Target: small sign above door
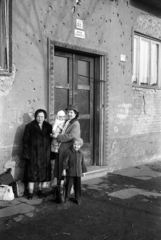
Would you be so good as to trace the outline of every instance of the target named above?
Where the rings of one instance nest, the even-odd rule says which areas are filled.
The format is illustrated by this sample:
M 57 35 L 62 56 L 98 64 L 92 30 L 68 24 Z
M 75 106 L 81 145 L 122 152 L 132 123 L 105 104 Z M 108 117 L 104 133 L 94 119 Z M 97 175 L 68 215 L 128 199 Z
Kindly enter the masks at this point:
M 74 34 L 75 37 L 85 39 L 85 32 L 84 31 L 75 29 Z
M 83 21 L 79 19 L 76 19 L 76 28 L 81 29 L 83 29 Z

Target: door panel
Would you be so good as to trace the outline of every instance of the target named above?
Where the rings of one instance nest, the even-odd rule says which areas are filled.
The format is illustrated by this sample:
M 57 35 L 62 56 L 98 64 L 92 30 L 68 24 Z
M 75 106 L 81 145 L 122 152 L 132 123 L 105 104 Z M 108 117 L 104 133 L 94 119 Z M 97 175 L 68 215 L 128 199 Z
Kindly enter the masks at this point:
M 72 99 L 72 95 L 70 98 L 72 80 L 70 76 L 71 74 L 71 70 L 72 70 L 70 66 L 72 63 L 72 56 L 68 54 L 69 55 L 65 55 L 61 53 L 57 53 L 57 54 L 55 57 L 55 67 L 54 71 L 55 79 L 55 114 L 60 110 L 64 110 L 69 103 L 71 103 L 70 99 Z
M 87 166 L 93 164 L 93 95 L 94 89 L 93 91 L 94 83 L 93 85 L 94 73 L 94 59 L 85 56 L 55 51 L 55 66 L 54 70 L 55 78 L 55 113 L 61 109 L 65 109 L 68 104 L 77 104 L 80 113 L 79 118 L 81 129 L 81 136 L 84 142 L 82 149 L 84 153 Z
M 84 141 L 84 144 L 82 149 L 84 153 L 86 160 L 90 166 L 91 165 L 93 164 L 93 87 L 94 65 L 93 60 L 94 59 L 83 56 L 76 56 L 76 68 L 77 88 L 77 100 L 78 108 L 80 111 L 79 120 L 81 127 L 81 135 Z

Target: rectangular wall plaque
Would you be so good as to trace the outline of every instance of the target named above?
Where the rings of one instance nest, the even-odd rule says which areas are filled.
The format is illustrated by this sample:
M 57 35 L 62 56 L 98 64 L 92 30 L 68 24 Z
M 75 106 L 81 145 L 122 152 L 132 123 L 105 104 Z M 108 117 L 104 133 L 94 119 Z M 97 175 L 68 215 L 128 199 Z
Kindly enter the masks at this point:
M 79 19 L 76 19 L 76 28 L 83 29 L 83 21 Z
M 85 32 L 80 30 L 75 29 L 74 34 L 75 37 L 85 39 Z

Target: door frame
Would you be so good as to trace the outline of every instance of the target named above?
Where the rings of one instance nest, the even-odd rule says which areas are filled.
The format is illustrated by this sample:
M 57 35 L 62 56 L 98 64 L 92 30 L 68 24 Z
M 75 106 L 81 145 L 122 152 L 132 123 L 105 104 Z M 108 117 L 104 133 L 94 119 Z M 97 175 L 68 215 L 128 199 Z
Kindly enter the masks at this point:
M 97 86 L 94 93 L 94 106 L 95 111 L 94 116 L 94 135 L 93 141 L 94 147 L 93 158 L 93 165 L 103 166 L 107 165 L 107 161 L 108 157 L 107 153 L 108 151 L 108 141 L 107 143 L 108 135 L 108 112 L 107 114 L 108 106 L 108 56 L 106 52 L 99 51 L 78 46 L 55 41 L 48 38 L 47 45 L 48 49 L 47 54 L 47 63 L 48 69 L 47 67 L 48 87 L 48 121 L 52 124 L 54 120 L 54 101 L 55 103 L 54 95 L 55 97 L 54 90 L 54 62 L 55 50 L 68 51 L 73 52 L 77 54 L 80 54 L 94 58 L 95 62 L 95 79 Z

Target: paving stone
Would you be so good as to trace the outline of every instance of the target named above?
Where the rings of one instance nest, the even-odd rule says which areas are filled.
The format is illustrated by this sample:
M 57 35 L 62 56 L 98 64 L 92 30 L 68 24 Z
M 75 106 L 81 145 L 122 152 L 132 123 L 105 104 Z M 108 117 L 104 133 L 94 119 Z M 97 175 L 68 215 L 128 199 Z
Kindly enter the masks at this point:
M 27 217 L 33 217 L 34 215 L 34 213 L 29 213 L 25 214 Z
M 152 178 L 160 177 L 161 175 L 161 173 L 159 172 L 154 171 L 152 170 L 148 167 L 144 165 L 140 166 L 142 167 L 133 167 L 126 169 L 121 170 L 113 172 L 112 174 L 120 175 L 124 176 L 131 177 L 144 180 L 148 180 Z
M 19 216 L 13 219 L 17 222 L 18 222 L 22 220 L 24 216 L 23 215 L 19 215 Z
M 137 195 L 143 195 L 149 197 L 151 196 L 156 197 L 161 197 L 161 194 L 156 192 L 149 192 L 141 189 L 133 188 L 128 188 L 130 189 L 125 189 L 118 191 L 116 191 L 112 193 L 108 194 L 110 196 L 122 199 L 125 199 L 133 197 Z
M 19 200 L 17 201 L 26 203 L 30 205 L 37 205 L 42 204 L 40 203 L 44 200 L 39 198 L 34 198 L 30 200 L 29 200 L 26 198 L 22 197 L 17 199 Z
M 7 207 L 8 206 L 20 204 L 20 202 L 15 199 L 11 201 L 0 201 L 0 207 Z
M 22 204 L 7 207 L 2 209 L 0 209 L 0 218 L 14 215 L 19 214 L 27 213 L 31 212 L 36 208 L 33 206 L 29 206 L 31 205 L 24 203 L 20 203 Z

